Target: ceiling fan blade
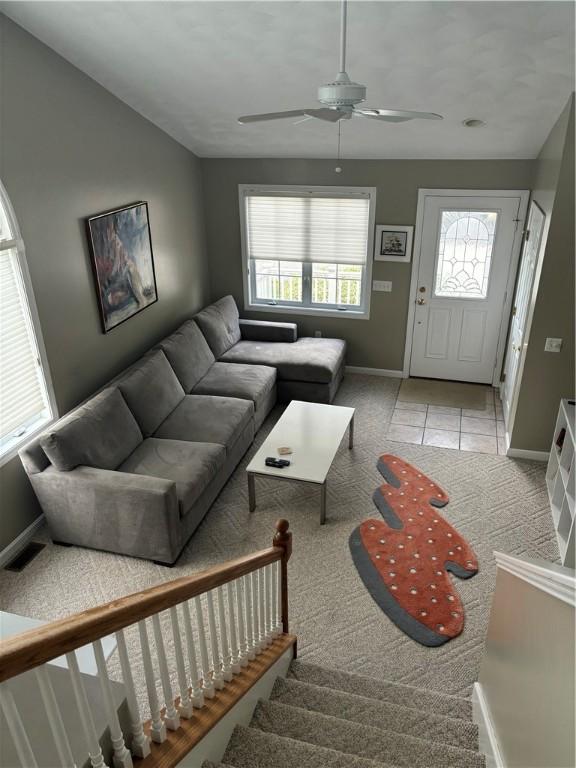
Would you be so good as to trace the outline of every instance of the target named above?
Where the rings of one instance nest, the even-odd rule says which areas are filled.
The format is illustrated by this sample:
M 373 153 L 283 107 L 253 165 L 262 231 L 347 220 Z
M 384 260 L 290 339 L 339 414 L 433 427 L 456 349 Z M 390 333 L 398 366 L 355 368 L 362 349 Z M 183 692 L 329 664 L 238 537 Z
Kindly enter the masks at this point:
M 354 109 L 355 114 L 373 119 L 377 119 L 390 122 L 402 122 L 414 119 L 419 119 L 442 120 L 442 116 L 436 113 L 389 109 L 369 108 Z
M 295 110 L 271 113 L 266 113 L 242 116 L 238 118 L 238 122 L 241 124 L 269 121 L 306 116 L 310 110 Z
M 305 110 L 305 114 L 310 117 L 312 117 L 329 122 L 337 122 L 345 117 L 345 113 L 335 109 L 327 108 L 320 108 L 316 109 L 309 109 Z

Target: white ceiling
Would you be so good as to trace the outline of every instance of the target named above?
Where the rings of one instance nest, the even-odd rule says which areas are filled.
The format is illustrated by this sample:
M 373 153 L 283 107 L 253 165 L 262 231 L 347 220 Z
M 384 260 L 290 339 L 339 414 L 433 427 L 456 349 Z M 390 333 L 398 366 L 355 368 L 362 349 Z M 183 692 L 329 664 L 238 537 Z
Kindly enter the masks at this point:
M 197 0 L 190 2 L 3 2 L 2 11 L 147 118 L 202 157 L 334 157 L 337 126 L 313 120 L 294 126 L 291 121 L 241 126 L 235 120 L 241 114 L 316 106 L 316 87 L 335 78 L 338 63 L 339 3 L 329 1 L 267 2 Z M 358 119 L 342 124 L 343 157 L 368 158 L 530 158 L 536 156 L 574 86 L 574 6 L 572 2 L 367 2 L 359 0 L 350 3 L 347 68 L 351 78 L 368 86 L 368 106 L 436 111 L 444 115 L 444 121 L 390 124 Z M 468 117 L 484 119 L 488 125 L 475 129 L 462 128 L 461 121 Z

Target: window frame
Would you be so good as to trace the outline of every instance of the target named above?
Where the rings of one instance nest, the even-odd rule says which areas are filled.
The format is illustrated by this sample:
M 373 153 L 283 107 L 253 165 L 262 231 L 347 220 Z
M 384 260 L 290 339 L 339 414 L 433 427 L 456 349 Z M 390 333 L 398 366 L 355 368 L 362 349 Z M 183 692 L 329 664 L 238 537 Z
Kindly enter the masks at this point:
M 244 302 L 244 310 L 251 311 L 309 316 L 337 317 L 351 319 L 369 319 L 372 287 L 372 268 L 374 244 L 376 193 L 376 187 L 315 186 L 303 185 L 268 185 L 238 184 Z M 361 282 L 362 304 L 355 309 L 347 305 L 327 304 L 320 305 L 312 303 L 312 264 L 321 262 L 302 262 L 302 303 L 290 302 L 272 302 L 268 300 L 255 298 L 255 271 L 248 256 L 247 242 L 246 209 L 245 198 L 254 192 L 263 193 L 271 196 L 288 194 L 304 196 L 318 194 L 336 197 L 350 195 L 367 194 L 369 198 L 369 212 L 366 263 L 362 265 L 363 273 Z
M 15 249 L 20 278 L 26 304 L 25 309 L 41 371 L 49 414 L 35 426 L 17 439 L 11 441 L 4 451 L 0 448 L 0 468 L 16 457 L 19 450 L 58 418 L 58 412 L 54 390 L 32 284 L 26 257 L 25 247 L 11 201 L 4 186 L 0 180 L 0 203 L 5 213 L 13 236 L 12 240 L 0 242 L 0 252 Z

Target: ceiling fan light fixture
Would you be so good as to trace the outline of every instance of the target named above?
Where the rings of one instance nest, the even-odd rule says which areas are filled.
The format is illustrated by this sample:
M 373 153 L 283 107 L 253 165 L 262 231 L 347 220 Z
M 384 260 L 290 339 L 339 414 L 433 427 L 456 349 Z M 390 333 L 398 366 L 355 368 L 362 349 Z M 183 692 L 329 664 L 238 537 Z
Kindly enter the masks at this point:
M 468 118 L 462 121 L 462 126 L 469 128 L 476 128 L 485 126 L 486 122 L 478 118 Z

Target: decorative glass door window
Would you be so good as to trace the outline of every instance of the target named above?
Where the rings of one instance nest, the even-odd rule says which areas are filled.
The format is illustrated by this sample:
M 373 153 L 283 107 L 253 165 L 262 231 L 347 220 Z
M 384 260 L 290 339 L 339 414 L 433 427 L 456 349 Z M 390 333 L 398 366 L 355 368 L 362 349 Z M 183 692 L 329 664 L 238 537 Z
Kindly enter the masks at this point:
M 498 215 L 497 211 L 462 211 L 444 210 L 441 214 L 440 231 L 436 264 L 434 294 L 438 297 L 485 299 L 487 295 Z

